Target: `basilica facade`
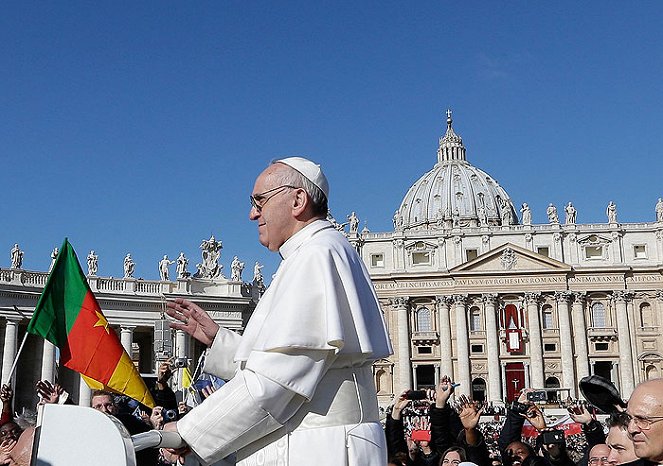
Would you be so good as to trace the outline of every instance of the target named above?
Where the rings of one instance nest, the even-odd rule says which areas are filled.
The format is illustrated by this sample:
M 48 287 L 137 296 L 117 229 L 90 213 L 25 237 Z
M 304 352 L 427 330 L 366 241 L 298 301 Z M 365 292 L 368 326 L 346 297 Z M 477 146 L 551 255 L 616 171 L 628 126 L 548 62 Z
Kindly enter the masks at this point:
M 386 404 L 403 389 L 432 387 L 445 374 L 461 385 L 456 390 L 482 400 L 498 402 L 511 400 L 522 387 L 547 388 L 550 397 L 578 396 L 578 381 L 589 374 L 598 374 L 614 382 L 626 399 L 639 381 L 663 375 L 663 339 L 660 331 L 663 320 L 663 201 L 656 205 L 656 221 L 641 223 L 621 223 L 614 202 L 607 206 L 605 224 L 576 224 L 576 211 L 570 202 L 558 215 L 556 205 L 547 206 L 548 224 L 533 224 L 529 205 L 523 204 L 517 210 L 507 192 L 495 179 L 470 163 L 461 137 L 453 130 L 451 112 L 447 113 L 447 133 L 440 138 L 436 164 L 409 188 L 393 218 L 394 231 L 378 233 L 365 232 L 350 233 L 349 238 L 361 252 L 379 297 L 394 347 L 394 355 L 375 364 L 375 379 L 381 403 Z

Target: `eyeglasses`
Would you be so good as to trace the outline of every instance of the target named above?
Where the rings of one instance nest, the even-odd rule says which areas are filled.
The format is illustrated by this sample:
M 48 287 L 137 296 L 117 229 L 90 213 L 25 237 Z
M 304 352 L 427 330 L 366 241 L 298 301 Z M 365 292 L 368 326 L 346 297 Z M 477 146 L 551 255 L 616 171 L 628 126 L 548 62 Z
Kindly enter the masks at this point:
M 649 430 L 652 424 L 663 420 L 663 416 L 653 416 L 647 417 L 633 416 L 627 413 L 629 421 L 629 425 L 632 421 L 640 430 Z
M 593 465 L 601 463 L 608 463 L 608 458 L 606 457 L 593 457 L 589 459 L 588 463 Z
M 251 205 L 256 211 L 260 213 L 262 209 L 269 199 L 277 195 L 282 190 L 285 188 L 294 189 L 299 189 L 295 186 L 289 185 L 281 185 L 259 194 L 251 195 L 250 198 Z M 273 192 L 272 195 L 265 198 L 265 194 L 266 195 Z M 259 205 L 258 202 L 262 202 Z

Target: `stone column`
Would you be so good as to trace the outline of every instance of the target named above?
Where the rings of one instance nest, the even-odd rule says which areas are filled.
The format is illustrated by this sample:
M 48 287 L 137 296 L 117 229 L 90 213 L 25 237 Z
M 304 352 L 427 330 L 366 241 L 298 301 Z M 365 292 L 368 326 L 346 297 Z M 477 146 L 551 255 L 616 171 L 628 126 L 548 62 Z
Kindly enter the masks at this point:
M 417 369 L 418 365 L 416 364 L 412 364 L 412 388 L 416 390 L 418 385 L 417 373 Z
M 55 382 L 54 372 L 55 360 L 55 347 L 50 341 L 43 339 L 42 359 L 41 372 L 40 380 L 47 380 L 53 383 Z
M 79 406 L 84 406 L 89 407 L 91 403 L 91 390 L 83 378 L 79 376 L 79 401 L 78 399 Z
M 440 381 L 440 365 L 438 364 L 434 364 L 434 368 L 435 384 L 436 388 L 439 385 Z
M 11 367 L 12 367 L 17 350 L 18 326 L 20 319 L 14 319 L 6 318 L 6 329 L 3 350 L 1 382 L 3 384 L 9 384 Z
M 187 345 L 188 341 L 187 334 L 181 330 L 176 330 L 175 347 L 175 358 L 188 358 L 188 349 Z
M 486 330 L 487 352 L 488 374 L 488 397 L 489 401 L 501 401 L 503 397 L 501 390 L 502 386 L 500 382 L 500 364 L 499 360 L 500 346 L 497 323 L 496 310 L 497 294 L 492 294 L 488 293 L 482 295 L 484 303 L 484 310 L 486 317 Z
M 575 378 L 574 365 L 573 344 L 572 339 L 569 306 L 569 302 L 572 295 L 568 292 L 564 291 L 555 293 L 555 297 L 557 302 L 557 310 L 559 322 L 560 342 L 560 348 L 562 363 L 562 387 L 570 389 L 570 395 L 576 399 L 576 391 L 577 383 Z
M 121 338 L 121 343 L 123 347 L 131 359 L 132 355 L 133 332 L 136 326 L 125 325 L 121 325 L 121 333 L 120 340 Z
M 407 297 L 391 298 L 391 303 L 396 313 L 398 342 L 396 352 L 398 359 L 398 369 L 400 389 L 396 392 L 412 388 L 411 370 L 410 349 L 411 345 L 410 342 L 409 321 L 408 316 L 409 298 Z
M 613 365 L 611 372 L 611 377 L 614 383 L 614 384 L 619 392 L 622 393 L 620 378 L 621 371 L 619 369 L 619 362 L 614 362 Z
M 456 350 L 458 374 L 454 382 L 462 384 L 456 389 L 456 393 L 463 394 L 471 394 L 471 362 L 469 356 L 469 342 L 466 315 L 466 307 L 467 295 L 453 295 L 456 324 Z
M 589 353 L 584 310 L 586 299 L 586 293 L 582 292 L 573 292 L 574 301 L 572 307 L 572 325 L 574 333 L 574 342 L 577 374 L 578 380 L 590 375 L 589 360 Z
M 531 388 L 532 384 L 530 374 L 530 365 L 527 361 L 523 363 L 524 371 L 524 379 L 525 387 L 523 388 Z M 542 388 L 540 387 L 535 387 L 538 388 Z
M 539 389 L 544 387 L 544 374 L 541 332 L 539 314 L 539 301 L 541 294 L 529 292 L 525 294 L 525 300 L 527 305 L 529 342 L 529 346 L 531 373 L 531 383 L 533 388 Z
M 500 362 L 501 367 L 502 389 L 503 396 L 500 401 L 506 401 L 507 391 L 506 368 L 506 362 Z
M 634 388 L 634 374 L 631 342 L 627 310 L 627 300 L 631 300 L 631 294 L 621 291 L 614 291 L 613 296 L 616 307 L 616 314 L 619 350 L 621 396 L 628 400 Z
M 443 296 L 437 296 L 436 301 L 438 314 L 440 341 L 440 368 L 441 376 L 447 375 L 453 380 L 454 376 L 453 369 L 451 341 L 450 310 L 449 299 Z

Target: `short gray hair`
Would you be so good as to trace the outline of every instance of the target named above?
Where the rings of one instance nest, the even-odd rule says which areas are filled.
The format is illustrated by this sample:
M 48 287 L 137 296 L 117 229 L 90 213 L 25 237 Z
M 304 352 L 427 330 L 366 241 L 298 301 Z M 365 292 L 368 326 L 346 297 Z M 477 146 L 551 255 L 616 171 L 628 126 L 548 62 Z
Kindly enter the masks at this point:
M 311 200 L 314 214 L 326 217 L 328 213 L 328 202 L 327 198 L 320 188 L 299 172 L 288 165 L 281 163 L 280 165 L 286 168 L 286 169 L 274 175 L 275 179 L 277 179 L 279 184 L 293 186 L 301 188 L 305 191 Z M 272 165 L 280 162 L 278 160 L 271 162 Z

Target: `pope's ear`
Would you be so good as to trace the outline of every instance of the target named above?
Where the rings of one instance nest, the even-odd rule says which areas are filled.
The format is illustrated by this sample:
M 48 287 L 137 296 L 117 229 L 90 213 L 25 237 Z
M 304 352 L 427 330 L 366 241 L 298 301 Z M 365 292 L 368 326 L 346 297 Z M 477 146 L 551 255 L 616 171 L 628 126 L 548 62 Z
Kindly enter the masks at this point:
M 292 207 L 294 215 L 297 216 L 301 214 L 306 211 L 306 210 L 310 205 L 310 199 L 306 193 L 303 189 L 299 188 L 296 192 L 292 202 Z

